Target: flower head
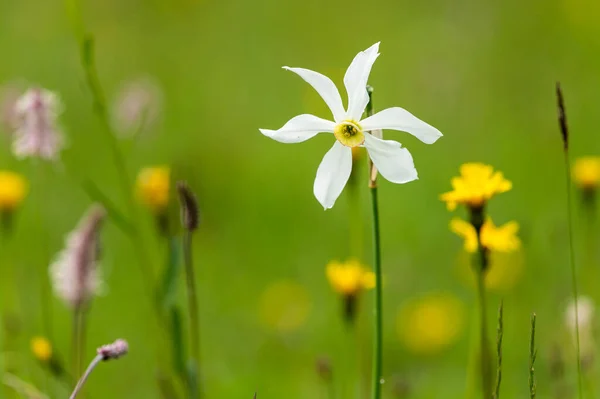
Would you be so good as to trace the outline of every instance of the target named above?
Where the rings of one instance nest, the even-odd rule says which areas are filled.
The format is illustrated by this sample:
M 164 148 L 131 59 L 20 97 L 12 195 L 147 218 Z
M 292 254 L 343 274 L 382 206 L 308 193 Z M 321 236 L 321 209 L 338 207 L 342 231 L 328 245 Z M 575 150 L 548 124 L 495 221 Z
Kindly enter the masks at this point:
M 62 110 L 62 106 L 57 95 L 50 91 L 38 88 L 30 89 L 19 98 L 15 106 L 15 110 L 17 118 L 16 128 L 13 145 L 13 152 L 18 158 L 35 157 L 52 160 L 57 158 L 59 152 L 63 145 L 62 135 L 57 126 L 57 119 Z
M 594 359 L 595 348 L 594 327 L 595 307 L 592 299 L 586 296 L 578 296 L 576 307 L 575 302 L 572 298 L 568 304 L 565 311 L 565 324 L 569 333 L 575 342 L 579 333 L 579 338 L 582 361 L 582 367 L 587 368 L 590 366 Z
M 493 222 L 491 218 L 488 218 L 483 225 L 481 231 L 481 240 L 483 247 L 492 251 L 503 252 L 511 252 L 520 248 L 521 242 L 517 235 L 519 228 L 518 223 L 513 221 L 507 223 L 501 226 L 496 226 Z M 458 218 L 453 218 L 449 226 L 453 232 L 465 239 L 464 247 L 466 251 L 473 253 L 477 251 L 478 245 L 477 234 L 472 224 Z
M 197 229 L 199 224 L 199 216 L 198 203 L 195 195 L 188 186 L 186 182 L 181 181 L 177 183 L 177 189 L 179 194 L 181 207 L 181 223 L 184 228 L 189 231 L 193 231 Z
M 482 206 L 495 195 L 501 193 L 508 191 L 512 188 L 512 183 L 504 178 L 503 174 L 498 171 L 494 171 L 492 166 L 479 163 L 466 163 L 461 166 L 460 171 L 461 176 L 453 178 L 451 182 L 454 191 L 445 193 L 441 195 L 441 200 L 446 202 L 449 210 L 454 210 L 458 204 L 462 204 L 472 208 L 477 208 Z
M 21 204 L 27 194 L 28 186 L 24 177 L 13 172 L 0 170 L 0 212 L 12 212 Z
M 30 347 L 31 345 L 31 350 L 35 357 L 40 361 L 45 363 L 51 360 L 53 352 L 52 346 L 50 342 L 47 338 L 43 337 L 35 337 L 31 340 Z
M 583 189 L 597 189 L 600 185 L 600 157 L 594 157 L 590 156 L 577 159 L 573 168 L 573 178 L 578 186 Z
M 119 92 L 112 106 L 112 123 L 115 130 L 121 137 L 132 137 L 138 134 L 146 132 L 152 128 L 158 121 L 161 113 L 162 103 L 162 95 L 160 87 L 154 80 L 147 78 L 139 78 L 125 83 Z
M 565 312 L 565 323 L 568 329 L 575 335 L 576 325 L 577 327 L 576 319 L 578 322 L 580 329 L 587 329 L 592 328 L 595 309 L 592 299 L 586 296 L 579 296 L 577 302 L 577 308 L 573 299 L 568 302 Z
M 168 205 L 169 201 L 170 187 L 170 168 L 163 166 L 158 167 L 150 167 L 142 169 L 138 175 L 136 185 L 137 196 L 140 202 L 156 213 L 160 213 L 164 211 Z
M 409 350 L 418 354 L 431 355 L 439 352 L 451 345 L 458 339 L 463 329 L 464 317 L 464 306 L 460 300 L 448 294 L 440 294 L 436 293 L 413 299 L 404 304 L 397 317 L 396 328 L 400 338 Z
M 326 270 L 327 277 L 332 288 L 338 293 L 345 296 L 354 296 L 364 290 L 368 290 L 375 287 L 375 277 L 374 273 L 365 267 L 357 259 L 351 259 L 345 262 L 332 261 L 327 265 Z
M 105 216 L 104 209 L 95 205 L 84 217 L 80 222 L 77 228 L 68 235 L 66 241 L 66 247 L 58 255 L 56 259 L 50 266 L 50 271 L 54 290 L 57 296 L 74 309 L 80 307 L 87 303 L 91 298 L 99 293 L 102 283 L 98 268 L 99 248 L 99 235 L 101 224 Z
M 305 288 L 301 285 L 291 281 L 284 280 L 277 281 L 269 285 L 262 294 L 260 300 L 260 313 L 261 321 L 268 327 L 276 331 L 283 333 L 293 332 L 302 326 L 306 321 L 310 313 L 311 305 L 309 296 Z
M 345 109 L 339 92 L 332 81 L 324 75 L 307 69 L 285 67 L 283 68 L 297 74 L 314 88 L 329 107 L 333 115 L 333 121 L 327 120 L 308 114 L 299 115 L 289 120 L 284 126 L 277 130 L 260 129 L 262 134 L 282 143 L 297 143 L 305 141 L 321 133 L 333 134 L 336 140 L 335 144 L 326 154 L 318 168 L 313 190 L 315 196 L 325 209 L 331 208 L 341 193 L 350 176 L 352 167 L 352 148 L 360 146 L 365 147 L 378 170 L 385 178 L 394 183 L 405 183 L 418 179 L 411 154 L 396 141 L 383 140 L 372 135 L 370 131 L 380 129 L 390 129 L 404 131 L 412 134 L 425 143 L 432 144 L 442 135 L 437 129 L 420 120 L 400 107 L 389 108 L 364 119 L 362 117 L 369 100 L 367 89 L 367 83 L 372 66 L 379 55 L 379 42 L 366 50 L 358 53 L 348 68 L 344 77 L 344 83 L 348 96 L 348 105 Z
M 128 342 L 122 339 L 117 339 L 114 343 L 108 344 L 102 346 L 97 349 L 97 354 L 103 358 L 101 359 L 105 360 L 117 359 L 125 355 L 129 350 Z

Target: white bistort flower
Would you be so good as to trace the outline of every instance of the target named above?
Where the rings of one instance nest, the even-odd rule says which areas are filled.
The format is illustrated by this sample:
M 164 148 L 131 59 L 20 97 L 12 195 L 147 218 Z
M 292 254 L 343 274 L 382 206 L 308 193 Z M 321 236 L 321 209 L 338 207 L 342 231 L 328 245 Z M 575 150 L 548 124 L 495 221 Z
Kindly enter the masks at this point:
M 102 283 L 98 268 L 99 248 L 99 234 L 101 225 L 106 213 L 102 207 L 94 206 L 82 219 L 77 227 L 67 236 L 65 248 L 59 253 L 56 259 L 50 266 L 50 273 L 55 294 L 71 307 L 77 309 L 84 305 L 93 297 L 99 293 Z
M 352 147 L 365 146 L 378 171 L 388 180 L 395 183 L 407 183 L 418 178 L 411 154 L 396 141 L 385 140 L 376 137 L 368 132 L 383 129 L 390 129 L 404 131 L 412 134 L 424 143 L 432 144 L 442 135 L 440 131 L 417 118 L 403 108 L 395 107 L 386 109 L 364 119 L 361 118 L 370 99 L 367 90 L 367 83 L 372 66 L 378 56 L 379 42 L 367 49 L 357 54 L 347 70 L 343 80 L 348 96 L 348 108 L 344 109 L 339 91 L 329 78 L 321 74 L 307 69 L 284 67 L 300 76 L 316 90 L 329 107 L 333 115 L 333 122 L 309 114 L 305 114 L 294 117 L 278 130 L 259 129 L 263 135 L 283 143 L 296 143 L 305 141 L 320 133 L 333 133 L 337 140 L 331 149 L 327 152 L 318 169 L 314 185 L 314 193 L 318 201 L 327 209 L 332 207 L 344 188 L 350 175 L 352 166 Z
M 58 116 L 62 110 L 62 106 L 58 97 L 55 93 L 41 88 L 33 88 L 24 93 L 18 100 L 15 105 L 16 121 L 16 129 L 14 134 L 13 151 L 16 157 L 20 158 L 31 157 L 37 157 L 52 160 L 56 158 L 63 145 L 63 138 L 57 126 L 57 120 Z

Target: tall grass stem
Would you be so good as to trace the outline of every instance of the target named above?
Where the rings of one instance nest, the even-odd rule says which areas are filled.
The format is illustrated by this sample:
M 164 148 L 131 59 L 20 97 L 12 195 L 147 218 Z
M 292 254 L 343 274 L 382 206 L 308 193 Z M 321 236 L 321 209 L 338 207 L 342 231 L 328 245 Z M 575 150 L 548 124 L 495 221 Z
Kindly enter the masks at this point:
M 569 153 L 569 132 L 565 105 L 562 90 L 559 82 L 556 82 L 556 89 L 557 106 L 558 116 L 558 121 L 563 143 L 563 152 L 564 156 L 567 203 L 568 234 L 570 263 L 572 292 L 575 311 L 576 352 L 578 398 L 583 399 L 581 360 L 580 337 L 579 326 L 578 289 L 575 256 L 574 246 L 573 229 L 572 194 L 571 167 Z
M 529 358 L 529 385 L 530 399 L 535 399 L 537 392 L 537 385 L 535 379 L 535 363 L 537 352 L 535 346 L 536 319 L 536 315 L 534 312 L 531 317 L 531 333 L 530 337 Z
M 200 350 L 200 331 L 199 316 L 197 300 L 197 294 L 193 261 L 192 250 L 192 232 L 186 229 L 183 234 L 183 252 L 186 275 L 186 279 L 188 306 L 188 312 L 190 324 L 191 346 L 191 359 L 193 363 L 191 387 L 193 397 L 200 397 L 198 388 L 199 378 L 198 374 Z
M 496 348 L 497 348 L 497 365 L 496 382 L 494 394 L 493 399 L 499 399 L 500 393 L 500 389 L 502 377 L 502 355 L 503 329 L 503 301 L 501 301 L 498 311 L 498 320 Z

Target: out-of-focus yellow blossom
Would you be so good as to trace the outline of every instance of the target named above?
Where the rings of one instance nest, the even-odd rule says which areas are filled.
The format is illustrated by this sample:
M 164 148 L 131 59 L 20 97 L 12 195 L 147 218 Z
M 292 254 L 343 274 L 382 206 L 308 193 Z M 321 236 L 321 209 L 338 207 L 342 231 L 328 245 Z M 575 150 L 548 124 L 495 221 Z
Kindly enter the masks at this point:
M 489 255 L 488 266 L 485 273 L 484 280 L 486 289 L 495 292 L 505 292 L 511 290 L 522 278 L 524 271 L 524 257 L 520 250 L 511 252 L 491 252 Z M 475 288 L 477 283 L 477 275 L 473 273 L 472 254 L 467 252 L 462 252 L 457 259 L 457 273 L 461 280 L 470 287 Z
M 162 212 L 167 206 L 169 201 L 170 187 L 170 168 L 163 166 L 158 167 L 150 167 L 142 169 L 138 175 L 136 186 L 136 191 L 139 201 L 156 213 Z
M 260 316 L 261 320 L 266 326 L 279 332 L 284 333 L 295 331 L 305 323 L 310 312 L 311 305 L 308 293 L 302 285 L 289 281 L 284 280 L 273 283 L 266 288 L 260 299 Z
M 583 189 L 597 189 L 600 185 L 600 157 L 594 157 L 590 156 L 577 159 L 573 168 L 573 178 L 578 186 Z
M 483 247 L 492 251 L 503 252 L 511 252 L 520 249 L 521 242 L 517 235 L 519 228 L 518 222 L 513 221 L 509 222 L 501 226 L 495 226 L 491 218 L 487 218 L 481 229 L 481 239 Z M 478 242 L 475 228 L 470 223 L 455 217 L 450 223 L 450 227 L 452 231 L 462 237 L 465 241 L 464 246 L 466 251 L 473 253 L 477 251 L 478 247 Z
M 508 191 L 512 188 L 512 184 L 509 180 L 505 179 L 502 173 L 498 171 L 494 171 L 492 166 L 481 163 L 467 163 L 460 166 L 460 176 L 452 178 L 451 183 L 454 190 L 441 195 L 441 200 L 446 202 L 448 210 L 452 210 L 456 209 L 457 205 L 462 204 L 472 208 L 477 208 L 482 206 L 495 195 L 501 193 Z
M 23 176 L 9 171 L 0 171 L 0 212 L 12 212 L 21 204 L 28 192 L 28 185 Z
M 396 329 L 400 339 L 410 351 L 417 354 L 428 355 L 436 354 L 456 342 L 463 330 L 464 322 L 464 306 L 459 299 L 449 294 L 432 293 L 421 297 L 410 300 L 401 307 L 396 320 Z
M 345 296 L 354 296 L 363 290 L 368 290 L 375 287 L 375 277 L 374 273 L 361 264 L 357 259 L 350 259 L 345 262 L 331 261 L 326 268 L 326 272 L 328 280 L 331 286 L 336 292 Z
M 50 361 L 52 357 L 53 349 L 52 351 L 52 346 L 49 340 L 44 337 L 34 337 L 31 341 L 30 346 L 31 344 L 31 350 L 34 355 L 39 361 L 46 362 Z

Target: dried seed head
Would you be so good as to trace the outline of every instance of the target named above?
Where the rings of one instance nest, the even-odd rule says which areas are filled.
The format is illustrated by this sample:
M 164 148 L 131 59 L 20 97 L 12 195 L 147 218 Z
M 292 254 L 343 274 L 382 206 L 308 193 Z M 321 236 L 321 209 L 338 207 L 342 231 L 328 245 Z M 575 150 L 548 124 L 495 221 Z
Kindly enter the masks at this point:
M 64 300 L 69 306 L 76 308 L 83 305 L 100 291 L 102 282 L 97 266 L 99 255 L 99 233 L 101 224 L 107 212 L 101 207 L 95 204 L 80 222 L 77 228 L 69 234 L 66 240 L 66 246 L 58 255 L 56 259 L 50 266 L 50 271 L 54 290 L 57 296 Z
M 97 354 L 103 358 L 103 360 L 117 359 L 124 355 L 128 352 L 128 344 L 125 340 L 121 339 L 117 339 L 114 343 L 104 345 L 97 349 Z
M 332 368 L 331 361 L 328 357 L 323 356 L 318 358 L 316 362 L 315 367 L 317 374 L 323 381 L 327 382 L 331 382 L 333 374 Z
M 181 222 L 184 228 L 189 231 L 193 231 L 197 229 L 199 224 L 199 211 L 196 197 L 185 182 L 181 181 L 177 183 L 177 188 L 179 195 L 181 207 Z
M 569 135 L 566 115 L 566 111 L 564 103 L 564 99 L 561 87 L 560 82 L 556 82 L 556 90 L 558 113 L 558 119 L 564 146 L 565 149 L 568 149 Z

